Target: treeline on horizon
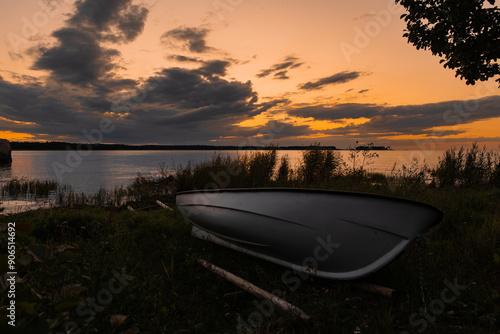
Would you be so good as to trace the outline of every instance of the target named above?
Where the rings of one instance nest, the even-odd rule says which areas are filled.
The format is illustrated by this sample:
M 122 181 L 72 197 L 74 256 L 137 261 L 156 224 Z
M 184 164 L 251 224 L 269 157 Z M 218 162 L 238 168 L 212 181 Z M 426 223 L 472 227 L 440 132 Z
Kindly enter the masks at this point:
M 224 145 L 220 146 L 216 145 L 128 145 L 124 144 L 80 143 L 56 142 L 57 141 L 45 142 L 20 142 L 12 141 L 11 144 L 13 151 L 30 150 L 116 150 L 206 150 L 210 151 L 217 150 L 267 150 L 271 149 L 288 150 L 307 150 L 317 146 L 313 145 L 275 146 L 246 146 Z M 389 147 L 381 146 L 365 145 L 367 146 L 356 146 L 356 150 L 389 150 Z M 320 146 L 322 149 L 339 150 L 336 146 Z

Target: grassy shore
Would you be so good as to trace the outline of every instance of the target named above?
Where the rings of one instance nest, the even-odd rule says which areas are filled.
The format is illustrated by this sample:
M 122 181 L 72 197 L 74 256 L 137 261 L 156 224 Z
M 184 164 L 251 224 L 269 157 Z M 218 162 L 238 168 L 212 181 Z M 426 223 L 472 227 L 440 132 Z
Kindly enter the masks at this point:
M 18 280 L 15 285 L 16 327 L 18 333 L 159 333 L 489 333 L 496 333 L 500 323 L 499 295 L 500 291 L 500 166 L 498 155 L 476 147 L 469 150 L 449 150 L 435 169 L 408 167 L 389 176 L 366 173 L 365 168 L 376 157 L 372 151 L 353 151 L 349 160 L 343 162 L 337 152 L 320 149 L 305 151 L 301 165 L 292 167 L 286 159 L 277 162 L 274 150 L 246 154 L 233 159 L 220 155 L 202 164 L 184 166 L 172 175 L 161 167 L 157 177 L 138 177 L 130 187 L 89 196 L 75 194 L 63 187 L 46 186 L 53 191 L 59 191 L 59 207 L 0 217 L 1 247 L 2 333 L 13 328 L 8 325 L 9 288 L 7 260 L 8 222 L 15 222 L 16 263 Z M 190 229 L 175 208 L 175 191 L 215 187 L 307 187 L 367 192 L 411 199 L 435 205 L 444 212 L 446 223 L 438 230 L 428 236 L 430 242 L 423 241 L 414 244 L 392 263 L 362 280 L 396 289 L 397 297 L 387 298 L 357 290 L 353 281 L 333 281 L 299 275 L 279 266 L 190 237 Z M 269 291 L 273 291 L 311 316 L 307 321 L 272 306 L 267 302 L 246 293 L 197 264 L 199 257 L 207 260 Z M 154 204 L 158 199 L 174 208 L 170 211 Z M 423 313 L 422 286 L 428 313 Z

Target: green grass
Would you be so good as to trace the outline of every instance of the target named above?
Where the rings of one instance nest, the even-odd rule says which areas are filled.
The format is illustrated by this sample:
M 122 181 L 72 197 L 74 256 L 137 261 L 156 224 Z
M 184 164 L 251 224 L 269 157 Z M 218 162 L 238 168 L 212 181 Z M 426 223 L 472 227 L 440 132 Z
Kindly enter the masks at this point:
M 313 172 L 302 172 L 305 165 L 293 167 L 277 160 L 272 150 L 231 159 L 219 156 L 201 165 L 187 166 L 171 176 L 164 171 L 155 178 L 138 177 L 135 184 L 119 193 L 98 193 L 83 200 L 63 203 L 65 207 L 0 216 L 0 224 L 16 221 L 17 269 L 23 281 L 16 283 L 17 321 L 20 333 L 61 333 L 70 328 L 79 329 L 84 333 L 326 333 L 496 333 L 500 323 L 499 291 L 500 267 L 500 189 L 491 185 L 445 185 L 426 181 L 431 174 L 423 169 L 388 177 L 366 173 L 358 168 L 353 172 L 342 168 L 342 163 L 325 151 L 314 152 L 317 161 L 308 165 Z M 304 280 L 289 270 L 190 236 L 190 228 L 175 208 L 173 191 L 214 182 L 213 175 L 228 186 L 249 186 L 253 185 L 311 187 L 367 192 L 412 199 L 438 206 L 444 213 L 446 224 L 429 236 L 430 242 L 415 243 L 393 262 L 363 280 L 396 289 L 400 296 L 390 299 L 356 290 L 350 281 L 332 281 L 311 277 Z M 312 320 L 304 321 L 240 290 L 196 263 L 201 257 L 269 291 L 278 292 L 284 299 L 308 313 Z M 421 262 L 427 290 L 426 305 L 437 305 L 448 282 L 465 286 L 452 302 L 446 303 L 431 323 L 418 313 L 423 306 L 420 292 L 419 245 L 423 254 Z M 173 207 L 173 211 L 156 208 L 132 212 L 121 206 L 111 205 L 118 198 L 131 197 L 135 200 L 127 203 L 135 208 L 150 207 L 157 198 Z M 117 285 L 112 272 L 129 275 L 125 286 Z M 93 299 L 108 305 L 94 313 L 88 303 Z M 2 229 L 0 241 L 2 251 L 7 247 L 7 233 Z M 7 294 L 1 294 L 1 312 L 6 314 Z M 113 325 L 111 319 L 119 319 L 118 314 L 127 317 L 123 323 Z M 304 175 L 322 175 L 311 184 Z M 229 166 L 233 172 L 227 180 L 222 177 Z M 1 316 L 2 333 L 7 327 L 5 318 Z M 445 297 L 453 296 L 448 289 Z M 0 287 L 5 287 L 4 277 Z

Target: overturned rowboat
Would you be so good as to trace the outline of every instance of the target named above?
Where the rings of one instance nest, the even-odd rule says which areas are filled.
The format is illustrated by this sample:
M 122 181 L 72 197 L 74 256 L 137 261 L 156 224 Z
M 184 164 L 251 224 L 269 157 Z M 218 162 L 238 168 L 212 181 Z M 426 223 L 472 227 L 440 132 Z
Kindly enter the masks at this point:
M 192 234 L 196 237 L 214 242 L 229 248 L 237 250 L 301 272 L 329 279 L 355 279 L 376 271 L 390 262 L 415 240 L 416 236 L 441 221 L 443 216 L 440 210 L 430 205 L 408 200 L 369 194 L 307 189 L 257 188 L 253 189 L 229 189 L 183 192 L 177 194 L 177 206 L 184 218 L 193 225 Z

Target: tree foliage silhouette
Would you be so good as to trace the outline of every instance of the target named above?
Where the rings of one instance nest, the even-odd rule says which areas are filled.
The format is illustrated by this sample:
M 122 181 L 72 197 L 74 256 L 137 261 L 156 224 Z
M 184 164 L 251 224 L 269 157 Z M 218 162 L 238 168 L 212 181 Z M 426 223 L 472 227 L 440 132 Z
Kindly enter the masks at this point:
M 407 29 L 403 36 L 418 49 L 430 50 L 433 55 L 437 55 L 444 59 L 439 62 L 444 63 L 444 67 L 456 70 L 456 76 L 466 80 L 466 83 L 474 85 L 478 80 L 483 81 L 500 74 L 500 68 L 498 61 L 500 54 L 500 10 L 495 4 L 495 0 L 394 0 L 405 8 L 408 13 L 401 16 L 406 21 Z M 500 78 L 495 80 L 500 84 Z

